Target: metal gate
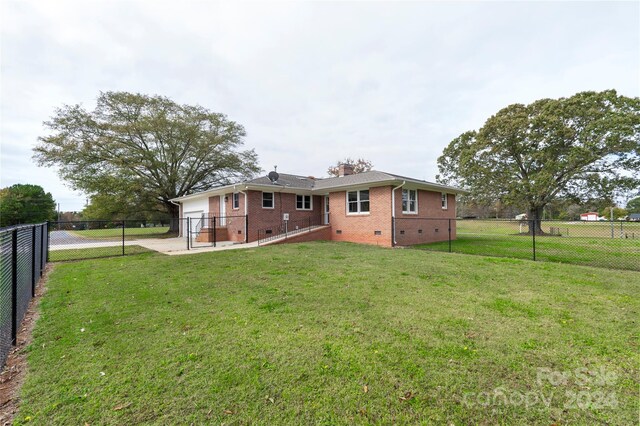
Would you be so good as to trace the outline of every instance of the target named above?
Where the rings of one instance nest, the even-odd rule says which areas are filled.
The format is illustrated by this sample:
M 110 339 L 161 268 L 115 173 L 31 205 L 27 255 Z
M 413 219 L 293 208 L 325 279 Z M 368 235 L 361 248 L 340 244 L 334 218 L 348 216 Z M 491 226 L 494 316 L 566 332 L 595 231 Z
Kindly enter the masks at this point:
M 240 216 L 218 216 L 205 214 L 201 214 L 200 217 L 187 217 L 186 230 L 187 244 L 189 249 L 194 249 L 206 247 L 215 247 L 248 242 L 248 216 L 244 215 Z

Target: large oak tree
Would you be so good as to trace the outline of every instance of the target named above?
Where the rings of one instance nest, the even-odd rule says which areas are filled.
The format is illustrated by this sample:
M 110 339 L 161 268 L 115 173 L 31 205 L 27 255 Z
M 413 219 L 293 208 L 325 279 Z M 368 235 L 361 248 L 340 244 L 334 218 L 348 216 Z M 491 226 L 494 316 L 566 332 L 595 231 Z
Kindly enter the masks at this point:
M 615 89 L 601 92 L 583 92 L 567 98 L 538 100 L 528 105 L 512 104 L 488 119 L 481 129 L 465 132 L 447 146 L 438 161 L 440 182 L 459 185 L 470 191 L 475 198 L 491 202 L 496 200 L 528 207 L 530 218 L 541 218 L 544 207 L 557 197 L 581 200 L 598 197 L 611 199 L 614 193 L 636 192 L 640 186 L 640 99 L 617 95 Z M 542 232 L 538 221 L 537 232 Z
M 41 166 L 58 166 L 60 176 L 74 188 L 91 195 L 111 194 L 119 191 L 121 197 L 130 193 L 141 199 L 153 198 L 175 218 L 179 215 L 178 207 L 169 201 L 174 198 L 247 178 L 259 171 L 256 153 L 252 150 L 241 150 L 245 129 L 223 115 L 199 106 L 181 105 L 165 97 L 119 92 L 104 92 L 99 95 L 96 108 L 91 112 L 78 105 L 66 105 L 56 111 L 51 120 L 44 123 L 50 134 L 40 138 L 34 156 Z

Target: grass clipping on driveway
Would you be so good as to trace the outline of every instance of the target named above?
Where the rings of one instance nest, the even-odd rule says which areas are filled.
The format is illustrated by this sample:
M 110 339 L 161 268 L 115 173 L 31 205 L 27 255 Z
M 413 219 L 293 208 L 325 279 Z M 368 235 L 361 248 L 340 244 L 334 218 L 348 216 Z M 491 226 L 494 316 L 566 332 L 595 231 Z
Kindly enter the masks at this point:
M 595 423 L 630 424 L 637 421 L 639 273 L 556 264 L 407 250 L 391 250 L 345 243 L 308 243 L 170 257 L 152 254 L 60 264 L 51 275 L 28 355 L 29 368 L 16 423 L 56 424 L 203 423 L 400 423 L 420 421 L 442 423 Z

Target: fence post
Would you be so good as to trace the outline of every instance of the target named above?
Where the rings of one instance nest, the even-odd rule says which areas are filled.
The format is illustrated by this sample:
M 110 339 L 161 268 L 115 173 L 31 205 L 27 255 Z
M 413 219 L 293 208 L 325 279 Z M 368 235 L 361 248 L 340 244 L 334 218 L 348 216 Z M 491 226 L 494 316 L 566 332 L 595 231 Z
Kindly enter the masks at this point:
M 217 236 L 216 231 L 216 218 L 217 217 L 213 216 L 213 246 L 215 249 L 216 245 Z
M 531 229 L 532 229 L 532 243 L 533 257 L 533 261 L 536 261 L 536 239 L 535 239 L 537 224 L 537 216 L 538 215 L 534 214 L 534 217 Z
M 126 222 L 124 219 L 122 222 L 122 256 L 126 255 L 125 254 L 125 227 Z
M 450 254 L 452 252 L 452 248 L 451 229 L 451 219 L 448 219 L 448 250 Z
M 48 220 L 46 223 L 46 237 L 47 235 L 46 241 L 47 245 L 46 246 L 46 262 L 48 263 L 50 260 L 49 250 L 50 248 L 50 235 L 49 231 L 50 227 L 50 223 Z
M 11 266 L 12 274 L 11 301 L 11 339 L 12 345 L 16 345 L 17 331 L 17 260 L 17 229 L 12 230 L 12 268 Z
M 186 220 L 186 236 L 187 246 L 187 250 L 190 250 L 190 233 L 191 229 L 190 224 L 190 217 L 187 217 Z
M 31 259 L 32 263 L 32 297 L 35 297 L 36 281 L 37 283 L 36 274 L 36 226 L 35 224 L 32 228 L 32 255 Z
M 245 243 L 248 243 L 249 235 L 248 236 L 249 231 L 248 218 L 248 214 L 246 214 L 245 217 Z

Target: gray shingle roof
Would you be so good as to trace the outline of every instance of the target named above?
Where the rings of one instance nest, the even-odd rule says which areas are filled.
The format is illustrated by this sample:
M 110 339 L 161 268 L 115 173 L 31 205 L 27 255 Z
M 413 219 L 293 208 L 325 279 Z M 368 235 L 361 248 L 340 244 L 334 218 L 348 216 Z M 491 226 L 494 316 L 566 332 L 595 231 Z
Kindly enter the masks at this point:
M 317 180 L 314 189 L 326 189 L 338 186 L 348 186 L 374 183 L 388 181 L 392 181 L 397 179 L 392 175 L 384 172 L 376 171 L 369 171 L 340 177 L 336 177 Z
M 288 188 L 295 188 L 311 190 L 326 190 L 334 188 L 372 184 L 387 182 L 391 183 L 396 182 L 404 181 L 446 189 L 454 191 L 461 192 L 460 189 L 446 186 L 440 184 L 379 171 L 371 171 L 348 175 L 342 177 L 320 178 L 311 178 L 302 176 L 279 173 L 279 178 L 276 184 Z M 248 184 L 273 185 L 266 175 L 243 183 Z
M 306 189 L 310 190 L 314 188 L 314 180 L 307 177 L 302 176 L 279 173 L 279 177 L 277 182 L 275 184 L 279 186 L 283 186 L 289 188 L 293 188 Z M 261 177 L 244 182 L 243 183 L 247 184 L 268 185 L 272 185 L 272 183 L 266 175 Z
M 303 176 L 281 173 L 279 173 L 279 179 L 274 185 L 267 176 L 260 177 L 250 180 L 220 187 L 213 188 L 210 190 L 182 197 L 175 198 L 174 200 L 179 200 L 187 198 L 191 198 L 207 193 L 213 193 L 226 188 L 233 188 L 237 185 L 254 185 L 279 187 L 281 190 L 286 189 L 297 189 L 309 191 L 318 191 L 321 193 L 325 193 L 334 188 L 340 188 L 357 187 L 361 185 L 370 185 L 384 183 L 396 185 L 405 181 L 412 184 L 423 185 L 431 190 L 442 191 L 446 191 L 450 193 L 465 193 L 465 191 L 457 188 L 426 181 L 379 171 L 370 171 L 341 177 L 323 178 L 314 178 Z

